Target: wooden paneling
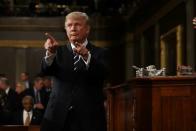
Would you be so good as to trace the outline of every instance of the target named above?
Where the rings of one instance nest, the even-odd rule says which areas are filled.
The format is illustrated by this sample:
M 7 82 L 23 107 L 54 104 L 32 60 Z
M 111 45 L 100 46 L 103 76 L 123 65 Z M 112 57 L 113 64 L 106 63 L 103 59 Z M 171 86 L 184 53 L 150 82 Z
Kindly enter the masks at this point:
M 136 119 L 137 129 L 135 130 L 142 131 L 147 131 L 145 130 L 152 131 L 190 131 L 192 128 L 192 112 L 191 112 L 193 107 L 192 105 L 193 99 L 191 98 L 195 95 L 194 94 L 192 89 L 196 88 L 196 77 L 161 77 L 157 78 L 140 78 L 131 80 L 131 86 L 136 88 L 136 94 L 141 94 L 136 96 L 136 100 L 138 101 L 136 105 L 137 109 L 136 111 L 137 113 Z
M 161 96 L 169 96 L 167 97 L 172 96 L 190 96 L 191 94 L 191 89 L 188 87 L 181 87 L 180 90 L 178 88 L 172 87 L 168 87 L 160 89 L 161 93 Z
M 0 73 L 5 74 L 7 74 L 6 75 L 10 81 L 11 85 L 11 87 L 15 87 L 15 83 L 19 80 L 20 73 L 23 72 L 27 71 L 30 75 L 30 79 L 31 77 L 32 79 L 39 73 L 40 73 L 41 64 L 41 60 L 45 54 L 45 50 L 42 48 L 21 48 L 7 47 L 4 47 L 0 48 L 1 55 L 0 56 Z
M 107 88 L 105 91 L 107 95 L 107 109 L 108 127 L 108 131 L 122 131 L 124 130 L 131 131 L 131 127 L 134 126 L 132 121 L 134 116 L 132 115 L 132 111 L 134 110 L 132 105 L 133 105 L 132 97 L 131 93 L 132 93 L 128 85 L 127 84 L 123 84 L 111 88 Z M 121 88 L 122 87 L 124 88 Z
M 40 127 L 38 126 L 0 126 L 0 131 L 40 131 Z
M 190 131 L 191 129 L 191 98 L 189 97 L 179 96 L 175 97 L 177 96 L 172 97 L 174 96 L 169 97 L 167 95 L 166 97 L 162 97 L 160 102 L 162 106 L 161 107 L 161 111 L 158 117 L 161 117 L 161 130 L 166 131 Z
M 109 127 L 109 131 L 194 131 L 196 128 L 196 77 L 174 77 L 140 78 L 135 78 L 124 84 L 106 89 L 107 94 L 108 98 L 108 105 L 110 105 L 108 111 L 108 116 L 110 116 L 108 120 Z

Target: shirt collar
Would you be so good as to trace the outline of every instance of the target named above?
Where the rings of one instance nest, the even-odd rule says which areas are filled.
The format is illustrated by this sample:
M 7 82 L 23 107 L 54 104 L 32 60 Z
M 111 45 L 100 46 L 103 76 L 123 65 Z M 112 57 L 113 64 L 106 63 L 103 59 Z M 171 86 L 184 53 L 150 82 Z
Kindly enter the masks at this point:
M 38 92 L 39 90 L 36 89 L 36 87 L 32 88 L 34 89 L 34 92 Z
M 85 43 L 81 43 L 86 47 L 88 43 L 88 42 L 87 38 L 84 42 Z M 72 49 L 76 48 L 74 44 L 72 43 L 71 42 L 71 47 Z
M 32 110 L 28 112 L 24 109 L 23 112 L 26 114 L 30 113 L 29 114 L 31 115 L 32 114 Z

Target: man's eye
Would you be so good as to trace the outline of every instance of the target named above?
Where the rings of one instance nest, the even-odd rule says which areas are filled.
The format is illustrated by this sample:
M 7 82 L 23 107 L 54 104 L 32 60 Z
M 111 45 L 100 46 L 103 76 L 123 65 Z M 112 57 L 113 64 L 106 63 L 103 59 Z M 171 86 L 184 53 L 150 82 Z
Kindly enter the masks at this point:
M 76 24 L 76 26 L 81 26 L 81 24 Z
M 65 26 L 70 27 L 71 27 L 71 24 L 69 24 Z

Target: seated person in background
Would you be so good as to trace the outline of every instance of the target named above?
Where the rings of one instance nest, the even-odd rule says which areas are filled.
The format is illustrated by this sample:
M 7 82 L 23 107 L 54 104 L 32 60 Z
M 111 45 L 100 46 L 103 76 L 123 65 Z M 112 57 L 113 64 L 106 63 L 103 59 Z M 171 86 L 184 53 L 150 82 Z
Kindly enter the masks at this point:
M 6 106 L 7 100 L 7 96 L 4 90 L 0 89 L 0 125 L 4 125 L 5 124 L 4 120 L 3 116 L 4 118 L 4 113 L 7 107 Z
M 15 90 L 19 96 L 25 89 L 25 87 L 23 83 L 18 82 L 17 84 L 16 82 L 16 86 Z
M 0 112 L 1 116 L 0 115 L 1 122 L 0 124 L 3 125 L 7 125 L 12 124 L 13 115 L 16 110 L 17 110 L 17 106 L 18 100 L 17 94 L 14 89 L 11 88 L 9 82 L 7 78 L 3 77 L 1 77 L 0 80 L 0 89 L 2 93 L 0 94 L 4 95 L 3 98 L 3 103 L 1 103 L 1 108 Z
M 49 101 L 49 97 L 52 90 L 52 78 L 49 76 L 45 76 L 43 77 L 44 83 L 44 88 L 42 89 L 44 89 L 46 93 L 46 98 L 47 96 L 46 100 L 48 102 Z
M 21 100 L 22 101 L 23 96 L 24 92 L 26 89 L 24 85 L 24 83 L 20 82 L 16 83 L 16 85 L 15 90 L 18 96 L 18 101 L 20 102 L 16 105 L 19 105 L 17 106 L 20 111 L 23 107 L 22 106 Z
M 20 79 L 21 81 L 24 85 L 25 89 L 28 89 L 32 87 L 32 85 L 29 79 L 29 74 L 26 72 L 22 72 L 20 75 Z
M 52 88 L 52 80 L 50 76 L 46 76 L 43 78 L 44 82 L 44 89 L 48 95 L 50 95 Z
M 34 103 L 33 102 L 33 98 L 30 96 L 25 96 L 22 100 L 23 110 L 16 112 L 15 116 L 14 117 L 14 124 L 17 125 L 22 125 L 26 126 L 33 125 L 40 125 L 42 119 L 42 115 L 38 110 L 34 109 L 33 108 Z
M 44 113 L 44 111 L 46 107 L 48 101 L 47 98 L 47 94 L 43 88 L 44 84 L 43 83 L 43 78 L 41 77 L 36 77 L 34 81 L 34 83 L 33 88 L 30 88 L 24 91 L 23 96 L 23 97 L 27 95 L 32 96 L 34 101 L 34 108 L 37 109 L 38 109 Z

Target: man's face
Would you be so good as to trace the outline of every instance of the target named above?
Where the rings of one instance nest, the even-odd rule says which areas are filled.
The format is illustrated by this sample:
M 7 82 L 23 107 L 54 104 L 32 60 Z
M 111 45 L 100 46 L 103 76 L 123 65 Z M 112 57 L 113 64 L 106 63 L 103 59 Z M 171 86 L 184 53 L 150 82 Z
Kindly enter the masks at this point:
M 41 90 L 42 89 L 44 85 L 43 80 L 37 80 L 39 81 L 35 81 L 34 86 L 37 90 Z
M 47 87 L 51 87 L 52 82 L 50 82 L 52 81 L 48 79 L 44 79 L 44 85 L 47 89 Z
M 21 73 L 20 79 L 22 80 L 20 81 L 24 81 L 28 80 L 28 75 L 24 73 Z
M 85 41 L 85 40 L 87 37 L 89 33 L 90 28 L 88 24 L 86 22 L 84 18 L 74 18 L 71 17 L 67 18 L 67 19 L 65 23 L 65 27 L 69 41 L 73 43 L 74 44 L 76 42 L 80 43 Z
M 23 107 L 26 111 L 30 112 L 28 111 L 32 110 L 33 106 L 33 104 L 31 100 L 27 99 L 23 101 Z
M 6 90 L 8 87 L 9 86 L 5 83 L 1 81 L 0 82 L 0 90 Z

